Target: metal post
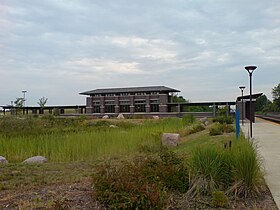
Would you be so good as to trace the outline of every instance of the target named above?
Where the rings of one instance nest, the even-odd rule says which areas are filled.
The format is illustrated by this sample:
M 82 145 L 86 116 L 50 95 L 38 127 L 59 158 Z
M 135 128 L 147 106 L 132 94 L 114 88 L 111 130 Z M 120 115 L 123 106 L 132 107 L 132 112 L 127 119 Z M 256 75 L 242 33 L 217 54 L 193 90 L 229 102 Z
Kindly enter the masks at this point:
M 252 126 L 253 117 L 252 104 L 252 72 L 249 72 L 250 80 L 250 138 L 252 138 L 253 134 L 252 136 L 253 131 Z
M 252 138 L 253 134 L 252 122 L 253 120 L 252 100 L 252 75 L 253 71 L 258 67 L 254 66 L 247 66 L 244 68 L 248 71 L 250 79 L 250 138 Z
M 241 111 L 242 117 L 242 126 L 244 126 L 244 108 L 243 97 L 243 93 L 244 89 L 241 89 L 242 93 L 242 97 L 241 101 L 242 105 L 241 103 L 242 113 Z

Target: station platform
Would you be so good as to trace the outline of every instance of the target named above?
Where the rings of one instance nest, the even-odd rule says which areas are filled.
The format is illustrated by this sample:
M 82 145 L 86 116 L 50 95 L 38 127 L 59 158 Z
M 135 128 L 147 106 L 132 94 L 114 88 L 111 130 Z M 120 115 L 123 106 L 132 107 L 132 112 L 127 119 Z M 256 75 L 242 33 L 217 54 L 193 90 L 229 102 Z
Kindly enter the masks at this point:
M 280 124 L 279 124 L 258 118 L 256 118 L 256 122 L 253 125 L 253 141 L 257 142 L 258 149 L 263 161 L 265 172 L 265 180 L 277 205 L 278 209 L 280 209 Z M 243 127 L 240 122 L 241 129 L 245 135 L 245 136 L 249 136 L 249 132 L 250 126 L 249 122 L 245 122 Z

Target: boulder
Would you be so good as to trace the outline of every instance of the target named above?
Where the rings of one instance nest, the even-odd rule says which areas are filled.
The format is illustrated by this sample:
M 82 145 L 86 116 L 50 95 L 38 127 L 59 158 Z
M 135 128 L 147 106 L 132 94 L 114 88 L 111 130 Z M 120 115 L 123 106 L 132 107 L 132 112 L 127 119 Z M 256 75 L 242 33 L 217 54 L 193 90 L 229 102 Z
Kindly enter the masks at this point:
M 109 119 L 109 116 L 107 115 L 105 115 L 101 118 L 104 119 Z
M 176 133 L 163 133 L 162 138 L 162 144 L 166 146 L 177 146 L 180 140 L 180 135 Z
M 4 164 L 8 163 L 8 162 L 5 157 L 1 156 L 0 157 L 0 164 Z
M 152 118 L 157 120 L 161 118 L 158 116 L 152 116 Z
M 124 114 L 119 114 L 117 117 L 117 119 L 124 119 L 126 118 L 122 115 Z
M 207 117 L 203 117 L 205 118 L 201 118 L 199 121 L 202 123 L 203 123 L 204 126 L 208 126 L 209 123 Z
M 42 156 L 34 156 L 32 157 L 31 157 L 23 161 L 23 163 L 44 163 L 48 162 L 47 158 L 46 158 Z

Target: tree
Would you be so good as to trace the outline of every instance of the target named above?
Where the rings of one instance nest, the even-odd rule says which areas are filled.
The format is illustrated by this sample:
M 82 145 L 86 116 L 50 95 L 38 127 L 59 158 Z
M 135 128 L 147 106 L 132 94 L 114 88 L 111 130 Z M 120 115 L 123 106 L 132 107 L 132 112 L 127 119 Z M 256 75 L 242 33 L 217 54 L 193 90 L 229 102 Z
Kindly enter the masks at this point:
M 36 103 L 42 108 L 44 108 L 47 102 L 48 98 L 43 97 L 38 100 L 40 101 Z
M 15 102 L 14 100 L 15 107 L 20 108 L 22 108 L 24 104 L 24 100 L 25 102 L 24 98 L 16 98 Z
M 267 97 L 265 96 L 267 95 L 263 95 L 259 97 L 256 99 L 256 111 L 264 111 L 265 107 L 267 107 L 267 106 L 269 103 L 269 101 Z
M 272 88 L 273 103 L 275 103 L 275 104 L 278 110 L 279 109 L 280 111 L 280 82 L 276 87 Z

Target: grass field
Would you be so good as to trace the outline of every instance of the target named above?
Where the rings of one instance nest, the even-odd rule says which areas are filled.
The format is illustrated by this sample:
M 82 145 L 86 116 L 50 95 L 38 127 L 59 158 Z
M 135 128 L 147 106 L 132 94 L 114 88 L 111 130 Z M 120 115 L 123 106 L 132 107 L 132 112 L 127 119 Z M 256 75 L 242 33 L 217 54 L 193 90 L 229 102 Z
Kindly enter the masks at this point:
M 169 205 L 178 209 L 190 208 L 235 207 L 239 205 L 236 200 L 256 192 L 264 192 L 258 187 L 263 186 L 261 175 L 261 164 L 253 145 L 242 138 L 237 145 L 235 138 L 235 133 L 223 133 L 222 135 L 210 136 L 209 131 L 218 124 L 216 122 L 205 127 L 195 120 L 188 122 L 184 119 L 170 118 L 157 120 L 145 119 L 129 119 L 121 120 L 113 119 L 105 120 L 89 119 L 84 117 L 74 118 L 60 118 L 47 115 L 41 118 L 1 118 L 0 131 L 0 155 L 6 157 L 9 163 L 0 166 L 0 208 L 7 209 L 34 209 L 38 208 L 47 209 L 91 209 L 94 205 L 96 209 L 104 209 L 103 203 L 112 208 L 127 208 L 164 209 Z M 180 134 L 181 138 L 180 143 L 177 147 L 166 149 L 161 146 L 161 137 L 163 132 L 175 132 Z M 27 165 L 19 163 L 27 158 L 36 155 L 42 155 L 49 159 L 49 163 Z M 259 204 L 257 200 L 250 200 L 249 208 Z M 236 197 L 231 205 L 227 201 L 235 192 Z M 260 205 L 270 198 L 259 198 L 257 193 L 255 195 L 260 201 Z M 181 197 L 191 196 L 188 201 Z M 269 203 L 269 208 L 273 210 L 274 206 Z M 233 148 L 228 147 L 230 141 Z M 212 197 L 216 199 L 213 205 Z M 152 190 L 152 195 L 147 189 Z M 227 149 L 223 148 L 227 143 Z M 137 203 L 139 199 L 143 202 Z M 111 193 L 109 197 L 107 193 Z

